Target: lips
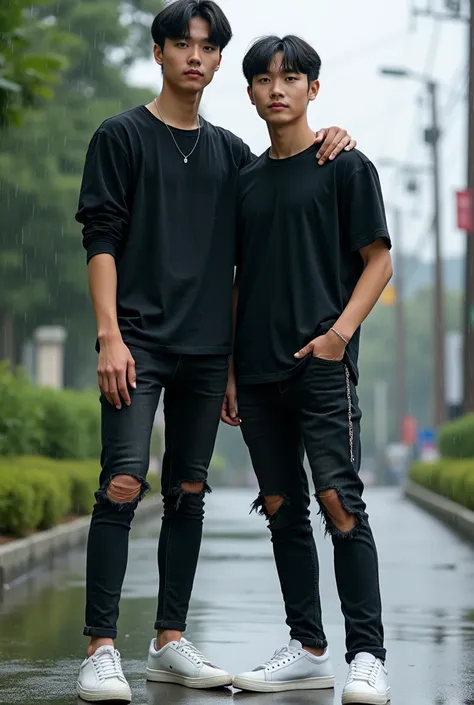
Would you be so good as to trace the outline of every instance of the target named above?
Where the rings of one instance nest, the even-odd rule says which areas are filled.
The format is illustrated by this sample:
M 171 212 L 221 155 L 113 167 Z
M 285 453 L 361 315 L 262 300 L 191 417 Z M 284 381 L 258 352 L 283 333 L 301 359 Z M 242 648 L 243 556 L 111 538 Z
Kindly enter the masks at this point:
M 285 104 L 281 103 L 273 103 L 268 107 L 271 109 L 283 109 L 289 107 Z
M 192 76 L 201 77 L 203 74 L 201 72 L 194 70 L 184 73 L 188 76 Z

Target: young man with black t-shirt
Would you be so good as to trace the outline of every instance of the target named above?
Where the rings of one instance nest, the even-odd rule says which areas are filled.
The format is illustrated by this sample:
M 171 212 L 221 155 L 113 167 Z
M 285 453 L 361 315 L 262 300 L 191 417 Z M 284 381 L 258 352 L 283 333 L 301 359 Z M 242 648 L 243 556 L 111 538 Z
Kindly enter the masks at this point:
M 261 489 L 255 507 L 267 516 L 292 640 L 263 665 L 234 679 L 235 687 L 263 692 L 334 687 L 334 677 L 321 618 L 317 554 L 309 517 L 310 495 L 302 458 L 306 450 L 321 511 L 334 546 L 336 580 L 346 627 L 347 661 L 350 667 L 342 702 L 384 705 L 390 698 L 385 659 L 377 554 L 362 495 L 363 485 L 359 477 L 360 455 L 360 413 L 356 391 L 360 326 L 374 306 L 392 274 L 389 237 L 378 175 L 372 163 L 357 150 L 346 154 L 322 170 L 316 167 L 312 134 L 307 121 L 307 105 L 318 96 L 320 57 L 305 41 L 292 36 L 263 38 L 252 47 L 243 62 L 251 100 L 268 126 L 272 148 L 240 172 L 238 219 L 240 244 L 236 284 L 238 295 L 234 355 L 237 384 L 238 420 L 235 411 L 235 381 L 231 373 L 221 418 L 241 427 Z
M 236 208 L 239 171 L 254 159 L 248 146 L 233 134 L 202 119 L 198 114 L 201 95 L 219 68 L 223 50 L 231 39 L 231 28 L 222 10 L 210 0 L 179 0 L 166 7 L 154 20 L 152 30 L 155 61 L 163 67 L 163 89 L 159 99 L 106 120 L 93 136 L 87 155 L 77 218 L 83 225 L 83 241 L 87 254 L 91 294 L 98 326 L 98 375 L 102 408 L 102 471 L 88 539 L 85 635 L 92 638 L 78 678 L 78 694 L 85 700 L 129 700 L 132 694 L 122 671 L 119 654 L 114 648 L 121 590 L 127 563 L 128 535 L 136 506 L 146 491 L 151 432 L 160 395 L 164 388 L 165 448 L 161 476 L 164 510 L 158 551 L 159 589 L 156 623 L 157 637 L 150 644 L 147 678 L 201 688 L 230 684 L 232 676 L 212 665 L 183 635 L 200 547 L 209 461 L 212 455 L 227 380 L 229 356 L 232 350 L 232 296 L 236 243 Z M 348 134 L 332 127 L 321 150 L 322 161 L 354 146 Z

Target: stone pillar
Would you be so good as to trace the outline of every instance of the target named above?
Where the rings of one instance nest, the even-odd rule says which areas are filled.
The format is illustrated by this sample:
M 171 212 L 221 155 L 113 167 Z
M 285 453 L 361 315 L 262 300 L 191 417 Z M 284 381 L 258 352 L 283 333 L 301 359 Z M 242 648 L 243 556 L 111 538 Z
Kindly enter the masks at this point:
M 43 326 L 36 329 L 34 334 L 35 346 L 35 381 L 38 386 L 59 389 L 63 389 L 64 365 L 64 346 L 67 335 L 66 329 L 60 326 Z

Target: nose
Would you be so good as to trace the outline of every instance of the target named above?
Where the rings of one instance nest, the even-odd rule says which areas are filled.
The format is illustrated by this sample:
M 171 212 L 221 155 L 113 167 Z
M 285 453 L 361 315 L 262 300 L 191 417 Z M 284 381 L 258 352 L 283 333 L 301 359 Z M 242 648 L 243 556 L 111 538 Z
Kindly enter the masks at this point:
M 271 95 L 272 98 L 280 98 L 284 96 L 284 92 L 281 84 L 280 81 L 276 81 L 272 86 Z
M 196 66 L 200 66 L 202 62 L 201 59 L 200 53 L 200 49 L 198 45 L 195 45 L 194 49 L 191 55 L 188 60 L 190 65 Z

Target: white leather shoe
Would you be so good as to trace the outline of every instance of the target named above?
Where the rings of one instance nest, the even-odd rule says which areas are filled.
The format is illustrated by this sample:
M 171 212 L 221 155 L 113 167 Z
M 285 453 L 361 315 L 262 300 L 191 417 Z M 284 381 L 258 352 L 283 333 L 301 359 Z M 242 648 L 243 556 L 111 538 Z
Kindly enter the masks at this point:
M 390 700 L 391 694 L 391 690 L 388 684 L 388 674 L 384 665 L 381 660 L 368 653 L 358 653 L 350 664 L 349 672 L 342 696 L 342 701 L 343 705 L 355 704 L 374 705 L 386 705 Z
M 86 702 L 115 701 L 131 702 L 132 697 L 130 687 L 122 671 L 120 653 L 111 646 L 102 646 L 90 657 L 85 659 L 81 666 L 77 682 L 77 695 Z
M 179 641 L 170 642 L 161 649 L 157 651 L 155 647 L 155 640 L 151 640 L 146 674 L 148 681 L 175 683 L 191 688 L 201 689 L 227 686 L 232 684 L 232 675 L 216 667 L 190 642 L 183 638 Z
M 252 671 L 241 673 L 233 679 L 233 686 L 240 689 L 261 692 L 273 692 L 295 690 L 309 690 L 334 688 L 335 680 L 328 649 L 321 657 L 314 656 L 302 648 L 302 644 L 296 640 L 291 640 L 289 644 L 276 651 L 272 658 Z

